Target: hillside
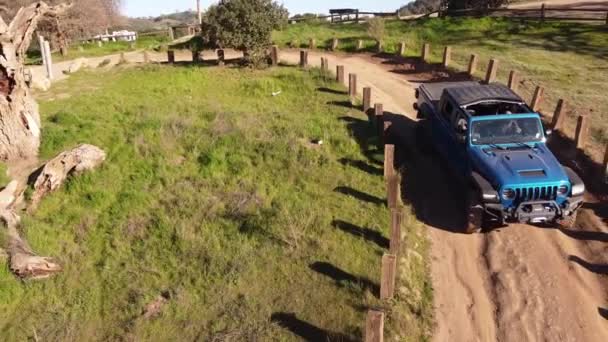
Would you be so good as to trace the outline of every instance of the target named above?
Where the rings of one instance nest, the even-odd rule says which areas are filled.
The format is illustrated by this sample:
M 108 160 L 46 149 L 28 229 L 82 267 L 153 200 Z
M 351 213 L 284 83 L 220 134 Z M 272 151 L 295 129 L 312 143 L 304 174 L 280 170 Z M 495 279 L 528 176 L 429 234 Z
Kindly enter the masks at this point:
M 155 31 L 165 29 L 170 26 L 189 25 L 197 23 L 197 14 L 193 11 L 184 11 L 155 17 L 126 18 L 126 29 L 139 32 Z

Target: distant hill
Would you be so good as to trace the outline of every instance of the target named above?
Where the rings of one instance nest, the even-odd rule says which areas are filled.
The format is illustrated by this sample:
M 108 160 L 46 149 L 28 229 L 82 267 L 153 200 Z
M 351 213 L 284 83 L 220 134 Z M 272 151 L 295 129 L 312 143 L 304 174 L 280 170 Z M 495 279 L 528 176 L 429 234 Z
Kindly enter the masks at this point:
M 424 14 L 436 11 L 440 8 L 441 0 L 415 0 L 400 8 L 400 14 L 405 15 Z
M 194 11 L 186 11 L 182 12 L 178 12 L 155 17 L 126 18 L 126 27 L 120 27 L 122 28 L 138 32 L 145 32 L 162 30 L 171 26 L 175 26 L 187 24 L 196 24 L 197 20 L 197 13 Z

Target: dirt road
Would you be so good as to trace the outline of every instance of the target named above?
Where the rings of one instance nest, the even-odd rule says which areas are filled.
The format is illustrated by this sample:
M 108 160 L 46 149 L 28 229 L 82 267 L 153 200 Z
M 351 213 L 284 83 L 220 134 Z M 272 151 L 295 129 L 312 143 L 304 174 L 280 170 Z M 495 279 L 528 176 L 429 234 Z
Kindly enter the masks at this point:
M 608 303 L 606 299 L 608 264 L 608 227 L 594 212 L 603 215 L 601 206 L 594 204 L 582 212 L 576 229 L 569 231 L 523 225 L 515 225 L 480 235 L 462 235 L 454 229 L 460 216 L 461 196 L 451 189 L 449 175 L 441 167 L 436 157 L 415 152 L 405 170 L 404 198 L 412 204 L 420 220 L 427 224 L 432 247 L 431 266 L 435 297 L 435 311 L 437 326 L 434 335 L 436 341 L 608 341 Z M 399 114 L 404 122 L 413 123 L 414 80 L 418 77 L 411 73 L 396 73 L 394 64 L 362 55 L 355 56 L 322 54 L 328 58 L 332 70 L 338 63 L 345 66 L 346 73 L 355 72 L 358 76 L 359 89 L 370 85 L 373 89 L 373 102 L 384 103 L 385 110 Z M 281 60 L 295 64 L 299 59 L 299 51 L 282 51 Z M 309 60 L 312 65 L 320 65 L 321 52 L 310 52 Z M 142 58 L 134 55 L 127 58 Z M 159 60 L 165 57 L 158 55 Z
M 432 248 L 432 275 L 435 293 L 435 304 L 437 325 L 434 341 L 608 341 L 608 304 L 606 300 L 608 265 L 608 227 L 590 210 L 585 210 L 580 217 L 577 229 L 569 231 L 523 225 L 515 225 L 488 233 L 476 235 L 464 235 L 455 231 L 455 221 L 460 217 L 461 197 L 450 191 L 449 175 L 438 167 L 439 163 L 434 157 L 419 155 L 403 177 L 410 177 L 404 196 L 415 208 L 420 219 L 428 225 Z M 392 72 L 393 66 L 378 59 L 372 60 L 366 56 L 343 56 L 322 54 L 329 58 L 330 68 L 338 64 L 345 65 L 346 73 L 357 72 L 360 86 L 372 86 L 374 96 L 373 102 L 382 102 L 387 110 L 413 119 L 414 84 L 408 81 L 417 78 Z M 282 53 L 282 60 L 296 64 L 299 59 L 298 51 Z M 319 67 L 321 53 L 310 53 L 309 62 Z

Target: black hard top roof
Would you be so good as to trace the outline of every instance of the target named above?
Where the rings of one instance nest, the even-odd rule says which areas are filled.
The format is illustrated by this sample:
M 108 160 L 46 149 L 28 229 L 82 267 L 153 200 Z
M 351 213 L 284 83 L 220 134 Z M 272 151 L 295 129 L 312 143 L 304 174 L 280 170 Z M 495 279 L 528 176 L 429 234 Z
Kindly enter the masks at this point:
M 497 101 L 524 102 L 519 96 L 506 86 L 498 83 L 493 83 L 491 84 L 467 84 L 466 86 L 458 87 L 449 87 L 444 90 L 458 105 L 463 106 L 469 105 L 478 102 L 497 100 Z

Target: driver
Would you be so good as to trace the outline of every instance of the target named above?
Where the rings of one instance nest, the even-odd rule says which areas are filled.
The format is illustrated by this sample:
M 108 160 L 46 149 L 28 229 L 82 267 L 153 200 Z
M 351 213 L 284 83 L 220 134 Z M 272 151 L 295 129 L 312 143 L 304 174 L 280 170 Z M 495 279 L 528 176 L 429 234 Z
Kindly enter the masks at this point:
M 522 129 L 517 122 L 517 120 L 510 120 L 507 124 L 502 126 L 501 133 L 504 135 L 521 135 L 523 131 Z

